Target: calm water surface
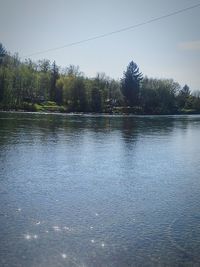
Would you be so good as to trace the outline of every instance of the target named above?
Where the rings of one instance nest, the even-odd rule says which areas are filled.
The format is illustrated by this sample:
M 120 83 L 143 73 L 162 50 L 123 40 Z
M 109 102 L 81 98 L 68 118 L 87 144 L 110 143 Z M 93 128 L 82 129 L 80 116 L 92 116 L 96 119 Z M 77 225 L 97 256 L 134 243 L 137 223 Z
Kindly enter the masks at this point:
M 0 113 L 0 267 L 31 267 L 84 266 L 88 267 L 159 266 L 200 266 L 200 124 L 200 116 L 153 116 L 147 117 L 77 116 L 46 114 Z

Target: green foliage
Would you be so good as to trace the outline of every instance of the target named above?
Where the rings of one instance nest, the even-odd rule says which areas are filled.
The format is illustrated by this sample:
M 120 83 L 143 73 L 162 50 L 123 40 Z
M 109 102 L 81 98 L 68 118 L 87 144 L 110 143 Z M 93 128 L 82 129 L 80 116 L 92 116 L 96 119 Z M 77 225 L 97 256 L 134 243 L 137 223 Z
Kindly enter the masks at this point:
M 87 105 L 86 88 L 85 83 L 85 79 L 81 76 L 77 76 L 73 73 L 71 68 L 69 73 L 68 71 L 67 74 L 61 76 L 58 80 L 56 84 L 58 89 L 63 92 L 63 101 L 66 106 L 68 106 L 68 110 L 71 111 L 86 111 Z
M 140 103 L 142 107 L 144 112 L 150 114 L 167 114 L 176 113 L 177 111 L 176 99 L 176 95 L 179 89 L 180 85 L 172 80 L 166 79 L 150 79 L 146 77 L 143 80 L 141 88 Z
M 123 104 L 123 96 L 121 92 L 121 89 L 120 82 L 116 81 L 112 79 L 113 80 L 109 81 L 108 86 L 108 90 L 109 98 L 108 96 L 109 104 L 113 107 L 118 106 L 122 106 Z
M 39 112 L 44 111 L 42 106 L 38 104 L 33 104 L 33 111 Z
M 23 102 L 22 106 L 21 107 L 23 110 L 31 112 L 39 111 L 39 106 L 38 108 L 37 104 L 35 104 L 27 102 Z
M 180 109 L 189 108 L 191 106 L 190 99 L 190 90 L 188 86 L 186 84 L 179 92 L 177 98 L 177 102 Z
M 48 102 L 45 102 L 41 104 L 35 103 L 36 104 L 25 102 L 22 103 L 24 104 L 20 107 L 24 109 L 23 110 L 34 112 L 43 112 L 41 111 L 48 112 L 65 112 L 66 110 L 63 106 L 59 106 L 54 102 L 50 101 L 46 101 Z
M 132 107 L 126 106 L 127 107 L 122 106 L 124 107 L 114 107 L 113 109 L 113 113 L 116 114 L 133 114 L 138 115 L 136 114 L 141 114 L 143 113 L 142 108 L 143 107 L 137 106 Z
M 193 101 L 193 109 L 194 109 L 199 112 L 200 112 L 200 91 L 195 91 L 197 92 L 194 92 L 192 96 L 191 96 L 193 100 L 192 103 Z
M 82 77 L 75 78 L 70 89 L 70 106 L 72 111 L 85 111 L 86 109 L 87 104 L 86 100 L 86 96 L 84 80 Z
M 91 111 L 94 112 L 102 112 L 102 97 L 101 90 L 97 87 L 96 86 L 92 88 L 91 93 Z

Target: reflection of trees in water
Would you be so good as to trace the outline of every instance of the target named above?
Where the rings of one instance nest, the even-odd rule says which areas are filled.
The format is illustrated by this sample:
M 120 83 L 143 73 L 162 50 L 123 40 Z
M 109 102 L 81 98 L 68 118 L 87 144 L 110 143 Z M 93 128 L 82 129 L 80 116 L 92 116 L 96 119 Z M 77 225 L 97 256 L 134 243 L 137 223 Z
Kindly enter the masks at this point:
M 1 116 L 1 133 L 0 131 L 1 136 L 0 143 L 4 144 L 9 143 L 9 139 L 13 142 L 24 142 L 27 138 L 31 143 L 31 141 L 35 142 L 37 138 L 37 142 L 38 141 L 44 142 L 49 141 L 58 142 L 60 133 L 67 134 L 73 133 L 74 131 L 79 129 L 81 125 L 74 120 L 72 120 L 66 116 L 51 114 L 38 114 L 16 113 L 3 113 Z
M 168 135 L 173 132 L 174 126 L 174 122 L 175 124 L 174 118 L 166 117 L 151 117 L 147 118 L 144 118 L 143 122 L 142 120 L 141 131 L 145 135 L 156 135 L 161 136 Z
M 47 116 L 45 118 L 40 116 L 38 115 L 40 114 L 34 114 L 12 113 L 3 113 L 5 114 L 1 114 L 1 128 L 0 132 L 1 138 L 0 144 L 4 145 L 10 143 L 8 142 L 17 143 L 23 143 L 25 142 L 30 143 L 35 142 L 36 136 L 43 139 L 44 142 L 46 137 L 47 138 L 48 138 L 50 133 L 56 140 L 57 132 L 56 126 L 55 122 L 51 123 L 51 119 Z
M 124 125 L 124 129 L 128 129 L 128 127 L 132 127 L 137 135 L 148 136 L 166 136 L 174 132 L 174 128 L 178 128 L 185 129 L 187 128 L 191 121 L 186 117 L 183 118 L 178 116 L 139 116 L 137 117 L 132 117 L 133 121 L 132 123 L 130 119 L 126 124 L 126 128 Z M 131 135 L 133 132 L 129 129 L 128 133 L 130 131 Z
M 154 135 L 158 134 L 159 135 L 166 135 L 170 134 L 173 130 L 175 125 L 179 120 L 179 118 L 171 117 L 161 117 L 156 116 L 152 117 L 146 116 L 142 117 L 142 116 L 123 116 L 119 117 L 107 117 L 100 118 L 99 122 L 94 121 L 96 125 L 98 122 L 98 127 L 94 128 L 96 132 L 97 131 L 99 130 L 106 131 L 109 129 L 112 133 L 112 131 L 119 131 L 122 135 L 123 139 L 128 142 L 136 140 L 138 136 L 143 135 L 143 136 L 151 134 Z M 185 127 L 187 127 L 189 122 L 186 118 L 183 123 L 185 124 Z
M 171 134 L 175 131 L 180 130 L 183 134 L 187 131 L 186 130 L 193 126 L 197 121 L 200 122 L 200 117 L 190 116 L 182 116 L 179 115 L 175 116 L 158 116 L 144 117 L 144 118 L 141 123 L 142 125 L 141 130 L 142 134 L 146 135 L 159 136 L 166 136 Z
M 174 129 L 175 119 L 170 117 L 169 118 L 159 117 L 146 117 L 148 116 L 142 117 L 138 117 L 134 116 L 136 117 L 121 117 L 118 124 L 118 129 L 122 134 L 124 141 L 128 142 L 132 142 L 136 141 L 138 137 L 142 136 L 157 135 L 166 135 L 170 134 L 173 130 Z
M 122 118 L 121 126 L 121 130 L 122 136 L 125 142 L 129 142 L 131 140 L 132 143 L 135 139 L 136 140 L 138 132 L 138 126 L 137 121 L 133 118 L 123 117 L 125 118 Z
M 115 131 L 121 133 L 122 137 L 125 142 L 134 142 L 138 136 L 143 135 L 143 136 L 150 135 L 159 135 L 157 136 L 167 135 L 173 132 L 174 128 L 187 129 L 189 124 L 196 122 L 199 122 L 200 118 L 193 116 L 141 116 L 98 116 L 65 115 L 45 114 L 11 113 L 1 113 L 0 117 L 1 119 L 1 132 L 0 145 L 8 143 L 10 139 L 13 142 L 23 142 L 28 141 L 35 142 L 37 137 L 37 141 L 46 142 L 51 141 L 55 143 L 59 141 L 60 135 L 65 136 L 75 136 L 77 140 L 81 140 L 86 132 L 95 133 L 93 134 L 100 133 L 109 134 Z

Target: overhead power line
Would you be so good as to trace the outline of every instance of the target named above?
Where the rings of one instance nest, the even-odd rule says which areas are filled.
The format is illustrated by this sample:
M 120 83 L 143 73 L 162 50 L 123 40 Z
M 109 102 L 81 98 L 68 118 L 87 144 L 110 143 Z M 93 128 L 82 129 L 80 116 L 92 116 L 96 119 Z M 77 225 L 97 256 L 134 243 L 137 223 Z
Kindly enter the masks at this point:
M 77 45 L 83 43 L 98 39 L 106 37 L 112 35 L 122 32 L 123 32 L 136 28 L 140 27 L 144 25 L 148 24 L 176 15 L 198 7 L 200 7 L 200 3 L 198 4 L 181 9 L 164 15 L 157 17 L 151 19 L 146 21 L 126 27 L 110 32 L 98 35 L 85 39 L 83 39 L 79 41 L 69 43 L 62 46 L 52 48 L 40 51 L 30 54 L 24 57 L 28 57 L 40 54 L 46 53 L 52 51 L 58 50 L 69 47 Z

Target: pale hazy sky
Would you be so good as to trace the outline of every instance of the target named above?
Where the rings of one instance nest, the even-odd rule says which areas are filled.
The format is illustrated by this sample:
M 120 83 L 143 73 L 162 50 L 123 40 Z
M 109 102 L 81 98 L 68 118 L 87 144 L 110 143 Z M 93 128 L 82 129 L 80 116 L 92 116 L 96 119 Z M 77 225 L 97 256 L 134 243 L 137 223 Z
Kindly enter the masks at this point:
M 0 0 L 0 41 L 11 53 L 18 52 L 22 59 L 27 55 L 43 50 L 60 46 L 92 37 L 145 21 L 190 6 L 200 3 L 200 1 L 194 0 L 105 0 L 98 1 L 93 0 Z M 63 67 L 70 64 L 79 65 L 81 70 L 88 76 L 93 76 L 98 72 L 104 72 L 111 77 L 116 78 L 122 77 L 123 72 L 128 64 L 131 60 L 135 61 L 144 75 L 160 78 L 172 78 L 183 86 L 186 82 L 192 90 L 200 89 L 200 6 L 186 12 L 124 32 L 71 47 L 70 47 L 30 57 L 34 60 L 45 58 L 56 60 L 57 64 Z

